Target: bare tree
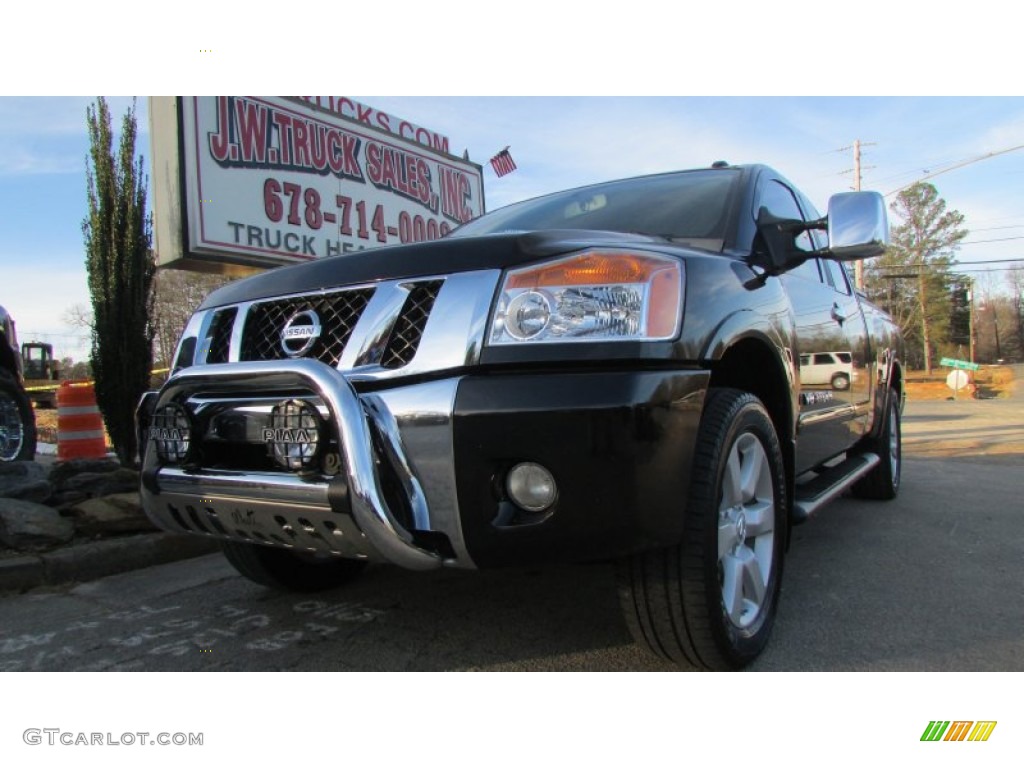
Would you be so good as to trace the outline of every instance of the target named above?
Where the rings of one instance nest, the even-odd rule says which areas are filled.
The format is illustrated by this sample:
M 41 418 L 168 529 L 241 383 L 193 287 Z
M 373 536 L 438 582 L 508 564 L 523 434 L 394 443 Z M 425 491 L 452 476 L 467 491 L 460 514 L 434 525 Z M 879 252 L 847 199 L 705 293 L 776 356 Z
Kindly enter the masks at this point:
M 79 303 L 77 303 L 66 308 L 61 317 L 61 321 L 66 325 L 86 330 L 92 330 L 93 326 L 93 315 L 89 307 Z
M 1016 349 L 1016 359 L 1024 361 L 1024 263 L 1019 262 L 1012 264 L 1007 274 L 1007 281 L 1010 291 L 1009 297 L 1010 311 L 1010 326 L 1013 332 Z
M 155 278 L 154 320 L 155 331 L 154 354 L 158 368 L 172 366 L 176 343 L 188 320 L 196 308 L 209 292 L 228 281 L 227 277 L 172 269 L 159 269 Z

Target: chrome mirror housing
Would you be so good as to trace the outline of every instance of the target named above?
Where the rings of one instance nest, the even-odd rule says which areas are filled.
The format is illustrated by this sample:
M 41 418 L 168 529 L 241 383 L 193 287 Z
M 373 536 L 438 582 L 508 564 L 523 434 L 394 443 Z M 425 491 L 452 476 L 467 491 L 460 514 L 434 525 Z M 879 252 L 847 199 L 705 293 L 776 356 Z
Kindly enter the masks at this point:
M 882 255 L 890 241 L 886 209 L 883 197 L 878 192 L 848 192 L 834 195 L 829 199 L 827 222 L 829 257 L 841 261 L 854 261 Z

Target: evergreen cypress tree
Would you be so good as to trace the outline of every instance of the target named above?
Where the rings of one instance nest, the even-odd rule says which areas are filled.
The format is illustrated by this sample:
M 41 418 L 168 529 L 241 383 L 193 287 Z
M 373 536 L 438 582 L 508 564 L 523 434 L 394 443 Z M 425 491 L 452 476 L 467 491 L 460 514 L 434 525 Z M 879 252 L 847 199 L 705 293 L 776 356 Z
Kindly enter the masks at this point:
M 91 150 L 86 163 L 89 214 L 82 224 L 85 245 L 88 280 L 94 315 L 91 361 L 98 405 L 120 463 L 134 464 L 137 448 L 133 411 L 142 393 L 148 388 L 152 361 L 153 328 L 152 323 L 154 264 L 152 249 L 152 221 L 146 210 L 146 184 L 142 157 L 135 158 L 137 128 L 134 103 L 123 117 L 118 152 L 114 154 L 110 110 L 102 96 L 86 111 Z

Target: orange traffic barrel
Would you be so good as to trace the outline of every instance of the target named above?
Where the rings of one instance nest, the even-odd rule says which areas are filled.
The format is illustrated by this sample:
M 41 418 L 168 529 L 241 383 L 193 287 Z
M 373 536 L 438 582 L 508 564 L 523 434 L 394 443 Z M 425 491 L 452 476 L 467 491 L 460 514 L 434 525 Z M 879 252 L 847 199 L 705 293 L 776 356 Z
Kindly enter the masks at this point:
M 107 453 L 103 421 L 96 402 L 94 388 L 91 382 L 63 381 L 57 391 L 58 441 L 58 460 L 62 461 L 74 459 L 91 459 L 104 458 Z

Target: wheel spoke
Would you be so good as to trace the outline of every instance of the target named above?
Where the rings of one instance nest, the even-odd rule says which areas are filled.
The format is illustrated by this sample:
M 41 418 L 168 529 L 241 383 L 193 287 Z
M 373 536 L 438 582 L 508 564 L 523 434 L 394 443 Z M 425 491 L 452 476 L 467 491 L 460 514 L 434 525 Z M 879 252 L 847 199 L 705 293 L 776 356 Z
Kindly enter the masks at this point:
M 759 564 L 752 550 L 744 548 L 738 554 L 743 566 L 743 592 L 752 603 L 759 608 L 765 596 L 766 588 Z
M 735 523 L 731 520 L 720 517 L 718 529 L 718 561 L 722 560 L 724 556 L 728 553 L 736 542 L 736 532 Z
M 738 447 L 734 445 L 730 453 L 725 469 L 723 480 L 723 495 L 722 508 L 726 509 L 742 503 L 741 473 L 742 469 Z
M 728 556 L 723 561 L 723 575 L 722 594 L 725 611 L 733 623 L 740 626 L 743 606 L 743 586 L 742 582 L 743 564 L 736 556 Z
M 756 537 L 767 533 L 771 533 L 774 529 L 774 502 L 769 499 L 764 501 L 759 501 L 744 508 L 744 513 L 746 520 L 746 531 L 747 537 Z
M 897 406 L 893 404 L 890 411 L 889 422 L 890 443 L 889 448 L 890 454 L 891 472 L 894 478 L 898 480 L 900 455 L 899 432 L 899 427 L 898 423 L 899 415 Z
M 724 609 L 733 623 L 741 627 L 749 625 L 757 615 L 765 595 L 766 589 L 759 565 L 753 551 L 745 546 L 734 553 L 724 558 L 722 562 L 723 581 L 722 586 L 722 593 Z
M 758 486 L 761 485 L 761 478 L 766 466 L 766 461 L 763 450 L 759 442 L 754 437 L 743 453 L 744 462 L 741 485 L 742 501 L 747 502 L 757 497 Z

